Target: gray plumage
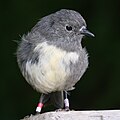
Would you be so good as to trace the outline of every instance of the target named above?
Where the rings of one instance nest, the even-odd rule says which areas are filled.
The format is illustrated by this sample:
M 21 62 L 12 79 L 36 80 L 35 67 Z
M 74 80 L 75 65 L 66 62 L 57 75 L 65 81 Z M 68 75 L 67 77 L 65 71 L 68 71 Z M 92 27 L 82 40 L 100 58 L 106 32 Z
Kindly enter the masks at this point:
M 89 35 L 94 36 L 93 34 L 86 30 L 86 23 L 82 16 L 77 12 L 72 10 L 70 10 L 62 9 L 62 10 L 42 18 L 32 29 L 28 34 L 23 36 L 22 39 L 21 43 L 19 45 L 17 52 L 17 60 L 22 73 L 25 78 L 30 85 L 38 91 L 45 94 L 57 91 L 65 91 L 72 90 L 74 86 L 80 79 L 86 70 L 88 66 L 88 55 L 85 48 L 82 47 L 81 42 L 82 39 L 84 35 Z

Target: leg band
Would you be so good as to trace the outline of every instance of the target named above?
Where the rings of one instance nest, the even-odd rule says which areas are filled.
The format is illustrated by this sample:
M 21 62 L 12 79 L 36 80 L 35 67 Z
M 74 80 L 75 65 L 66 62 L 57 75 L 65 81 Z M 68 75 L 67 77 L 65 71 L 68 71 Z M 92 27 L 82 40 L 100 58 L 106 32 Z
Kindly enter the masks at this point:
M 42 103 L 38 103 L 38 105 L 36 109 L 36 112 L 41 112 L 41 110 L 43 106 L 43 104 Z
M 69 107 L 69 101 L 67 97 L 64 101 L 65 105 L 65 107 Z

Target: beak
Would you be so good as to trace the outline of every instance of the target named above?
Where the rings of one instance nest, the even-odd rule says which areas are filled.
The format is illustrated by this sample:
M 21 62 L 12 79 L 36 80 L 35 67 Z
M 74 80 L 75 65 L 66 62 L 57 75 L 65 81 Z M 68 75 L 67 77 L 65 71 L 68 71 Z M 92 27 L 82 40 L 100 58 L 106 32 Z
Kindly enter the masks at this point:
M 80 33 L 87 36 L 95 37 L 95 35 L 89 31 L 87 30 L 85 26 L 84 26 L 80 29 Z

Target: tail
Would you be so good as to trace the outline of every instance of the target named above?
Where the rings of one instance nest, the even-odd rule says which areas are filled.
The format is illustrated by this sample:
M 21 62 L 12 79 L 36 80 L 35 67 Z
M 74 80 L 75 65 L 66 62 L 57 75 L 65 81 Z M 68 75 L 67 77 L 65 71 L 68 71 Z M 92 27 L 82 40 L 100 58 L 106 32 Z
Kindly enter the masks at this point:
M 50 98 L 52 103 L 53 103 L 56 108 L 60 109 L 61 107 L 61 110 L 64 106 L 64 96 L 63 91 L 58 91 L 60 92 L 55 92 L 51 93 L 51 98 Z

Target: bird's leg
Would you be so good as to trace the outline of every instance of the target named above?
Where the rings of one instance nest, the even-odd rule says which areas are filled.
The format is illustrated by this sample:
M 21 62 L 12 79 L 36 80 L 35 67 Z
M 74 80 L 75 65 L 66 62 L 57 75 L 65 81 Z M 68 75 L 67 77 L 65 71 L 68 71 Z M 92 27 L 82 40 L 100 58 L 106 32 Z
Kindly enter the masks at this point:
M 68 95 L 67 91 L 64 91 L 64 101 L 65 107 L 65 111 L 69 111 L 70 110 L 69 107 L 69 101 L 67 95 Z
M 50 96 L 50 94 L 41 94 L 41 95 L 38 105 L 36 109 L 36 113 L 40 113 L 44 104 L 49 100 Z

